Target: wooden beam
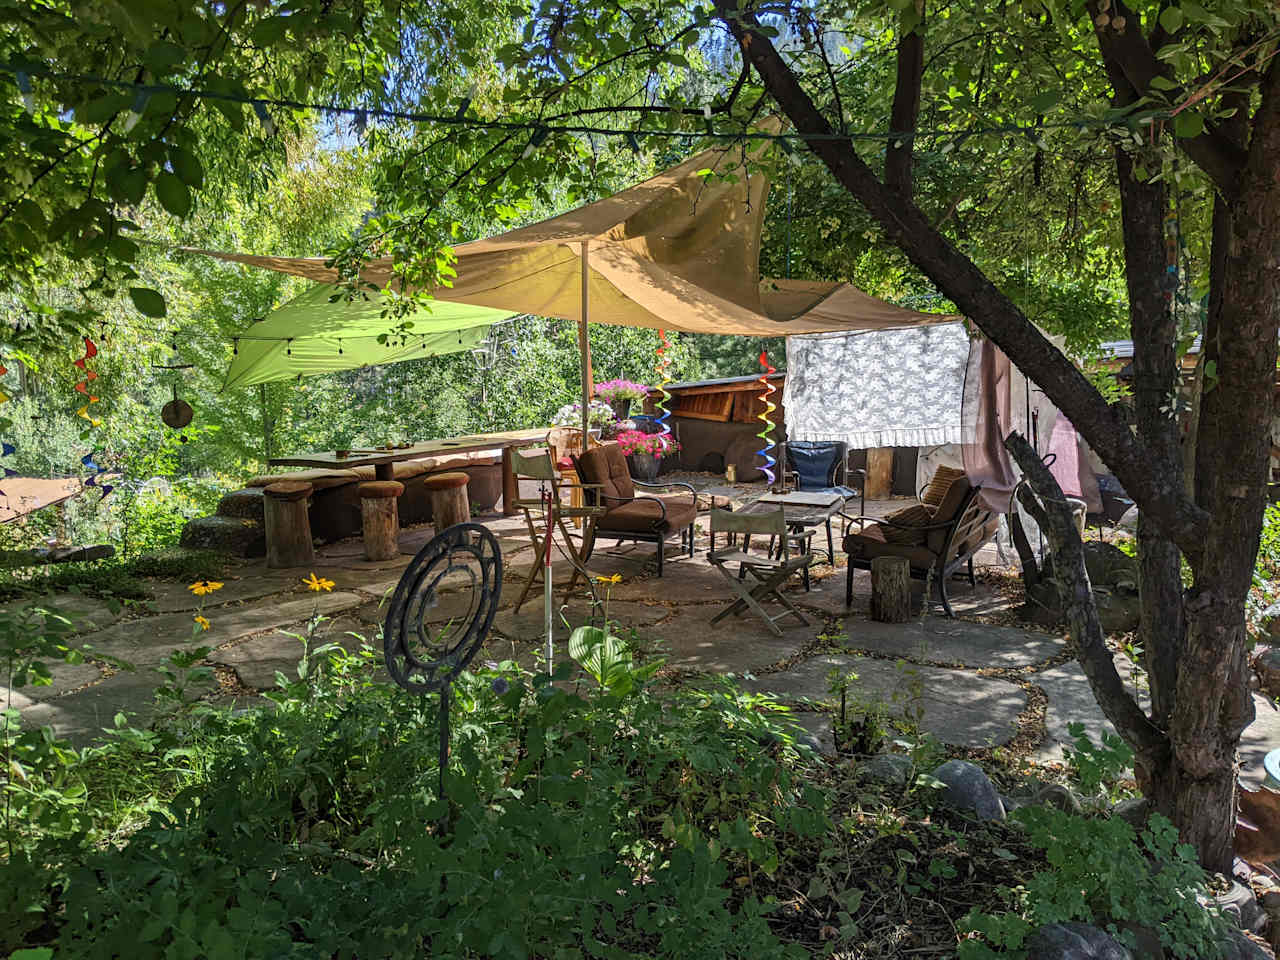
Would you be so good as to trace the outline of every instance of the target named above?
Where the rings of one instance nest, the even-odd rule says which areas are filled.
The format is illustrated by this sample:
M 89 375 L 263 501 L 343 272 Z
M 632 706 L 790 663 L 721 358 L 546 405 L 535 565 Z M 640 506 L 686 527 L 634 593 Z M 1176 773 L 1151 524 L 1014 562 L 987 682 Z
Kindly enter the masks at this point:
M 865 495 L 868 500 L 888 499 L 892 491 L 892 479 L 894 448 L 874 448 L 867 451 L 867 473 L 865 483 Z

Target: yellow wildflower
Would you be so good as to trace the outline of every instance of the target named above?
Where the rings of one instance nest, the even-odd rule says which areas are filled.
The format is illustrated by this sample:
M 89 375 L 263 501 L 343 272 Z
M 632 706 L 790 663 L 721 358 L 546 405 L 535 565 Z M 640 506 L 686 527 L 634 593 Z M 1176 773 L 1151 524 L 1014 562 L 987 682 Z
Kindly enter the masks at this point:
M 308 587 L 312 592 L 331 591 L 335 585 L 334 581 L 329 580 L 325 578 L 318 578 L 314 572 L 311 572 L 310 577 L 302 579 L 302 583 Z
M 202 580 L 190 585 L 188 589 L 194 594 L 198 596 L 203 596 L 214 592 L 222 588 L 225 584 L 215 581 Z
M 603 583 L 616 584 L 621 582 L 622 578 L 621 574 L 615 574 L 611 576 L 596 576 L 595 579 L 598 583 Z
M 196 624 L 200 626 L 201 629 L 207 631 L 210 627 L 210 621 L 202 615 L 196 615 L 193 619 Z

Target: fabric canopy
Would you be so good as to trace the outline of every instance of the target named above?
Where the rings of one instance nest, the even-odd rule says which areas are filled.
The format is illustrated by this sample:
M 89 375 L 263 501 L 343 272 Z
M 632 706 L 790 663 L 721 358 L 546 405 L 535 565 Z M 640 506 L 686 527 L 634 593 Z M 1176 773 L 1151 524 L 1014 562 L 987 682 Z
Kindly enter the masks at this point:
M 920 313 L 891 305 L 844 283 L 760 278 L 759 270 L 760 239 L 768 184 L 766 178 L 743 167 L 741 148 L 732 146 L 706 150 L 642 183 L 610 197 L 538 223 L 455 247 L 457 276 L 452 286 L 431 291 L 443 300 L 502 311 L 583 320 L 583 256 L 588 262 L 586 298 L 591 322 L 701 333 L 766 336 L 908 327 L 956 320 L 956 316 Z M 203 250 L 189 251 L 324 282 L 335 283 L 338 273 L 321 258 L 289 258 Z M 381 288 L 393 280 L 391 258 L 369 260 L 361 278 Z
M 359 294 L 348 300 L 346 288 L 319 283 L 235 337 L 235 352 L 222 389 L 360 367 L 434 356 L 471 349 L 484 338 L 490 325 L 514 315 L 509 311 L 437 300 L 403 318 L 384 317 L 382 297 Z M 387 342 L 379 343 L 378 335 L 388 334 Z

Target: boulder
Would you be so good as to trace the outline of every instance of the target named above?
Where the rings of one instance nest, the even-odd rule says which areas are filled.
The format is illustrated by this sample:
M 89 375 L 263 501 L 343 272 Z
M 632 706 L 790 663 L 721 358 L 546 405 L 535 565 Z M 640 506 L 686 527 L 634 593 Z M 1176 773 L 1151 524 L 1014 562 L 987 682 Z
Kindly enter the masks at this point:
M 966 761 L 954 759 L 946 762 L 933 771 L 932 776 L 946 785 L 941 797 L 944 802 L 959 810 L 971 812 L 980 819 L 991 820 L 1001 820 L 1005 818 L 1005 811 L 999 795 L 991 781 L 980 767 Z
M 1280 601 L 1265 609 L 1259 616 L 1259 622 L 1263 630 L 1271 637 L 1280 641 Z
M 1083 812 L 1082 807 L 1078 799 L 1070 789 L 1060 784 L 1048 784 L 1037 791 L 1035 803 L 1055 808 L 1069 814 L 1079 815 Z
M 216 513 L 220 516 L 252 520 L 262 524 L 264 520 L 263 487 L 252 487 L 230 492 L 223 496 L 219 502 Z
M 1223 943 L 1224 951 L 1221 955 L 1224 960 L 1273 960 L 1272 954 L 1239 931 L 1233 930 Z
M 1229 918 L 1239 929 L 1256 933 L 1261 931 L 1267 926 L 1267 914 L 1259 904 L 1251 888 L 1237 881 L 1232 881 L 1231 887 L 1227 892 L 1215 896 L 1214 901 L 1224 917 Z
M 1123 819 L 1133 827 L 1135 832 L 1143 829 L 1152 811 L 1151 803 L 1144 797 L 1132 797 L 1119 802 L 1111 809 L 1111 816 Z
M 1132 954 L 1121 944 L 1101 929 L 1081 922 L 1045 924 L 1034 932 L 1026 942 L 1027 956 L 1036 960 L 1132 960 Z
M 886 753 L 876 755 L 857 765 L 854 771 L 855 779 L 861 783 L 883 786 L 893 790 L 905 790 L 911 783 L 914 771 L 914 765 L 910 757 L 903 754 Z
M 250 520 L 221 516 L 212 516 L 193 519 L 184 526 L 179 545 L 186 548 L 208 550 L 241 557 L 256 557 L 265 555 L 266 543 L 263 525 Z

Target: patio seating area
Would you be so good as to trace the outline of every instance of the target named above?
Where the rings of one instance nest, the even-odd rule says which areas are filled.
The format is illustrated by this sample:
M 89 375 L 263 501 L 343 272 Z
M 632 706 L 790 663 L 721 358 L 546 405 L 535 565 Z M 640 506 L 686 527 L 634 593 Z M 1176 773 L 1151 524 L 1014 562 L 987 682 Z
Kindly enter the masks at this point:
M 976 584 L 957 580 L 950 592 L 956 619 L 944 618 L 936 600 L 921 614 L 923 583 L 913 582 L 914 619 L 898 625 L 870 620 L 870 573 L 854 570 L 851 603 L 846 606 L 844 556 L 832 567 L 817 550 L 808 591 L 797 575 L 778 586 L 809 623 L 792 616 L 779 620 L 779 633 L 755 614 L 713 621 L 735 598 L 709 559 L 710 497 L 702 493 L 693 529 L 693 555 L 676 539 L 666 541 L 665 576 L 657 578 L 653 544 L 599 544 L 588 565 L 593 576 L 621 579 L 593 585 L 623 637 L 632 637 L 641 654 L 665 659 L 664 680 L 675 684 L 706 675 L 735 674 L 753 689 L 774 691 L 793 702 L 816 747 L 833 751 L 827 674 L 834 666 L 857 673 L 859 696 L 922 712 L 924 727 L 949 745 L 974 749 L 1003 747 L 1018 755 L 1049 761 L 1060 759 L 1069 721 L 1083 721 L 1096 740 L 1106 723 L 1063 637 L 1017 622 L 1020 597 L 991 544 L 976 553 Z M 63 596 L 55 600 L 81 630 L 77 639 L 100 653 L 132 662 L 136 671 L 113 670 L 102 660 L 54 667 L 54 685 L 7 692 L 27 723 L 47 723 L 76 742 L 87 742 L 123 710 L 146 722 L 153 709 L 154 669 L 175 649 L 191 642 L 192 613 L 201 607 L 211 626 L 198 640 L 215 648 L 208 658 L 219 680 L 206 697 L 215 704 L 264 703 L 278 672 L 292 675 L 302 649 L 296 636 L 315 611 L 327 618 L 317 638 L 356 648 L 364 637 L 381 654 L 378 637 L 388 598 L 412 557 L 436 532 L 430 524 L 407 525 L 399 532 L 399 553 L 388 560 L 367 560 L 360 536 L 317 547 L 311 567 L 271 570 L 262 559 L 237 561 L 220 591 L 200 600 L 180 583 L 154 583 L 154 600 L 115 612 L 96 600 Z M 523 516 L 480 518 L 497 535 L 503 552 L 504 588 L 495 624 L 480 660 L 515 660 L 531 670 L 542 667 L 544 617 L 539 590 L 516 607 L 532 566 L 539 562 Z M 565 657 L 568 630 L 591 619 L 591 600 L 580 584 L 566 604 L 559 606 L 573 566 L 558 548 L 551 565 L 558 609 L 555 634 L 556 656 Z M 1260 699 L 1257 722 L 1244 734 L 1244 777 L 1261 780 L 1261 757 L 1280 730 L 1276 712 Z M 744 502 L 751 487 L 725 488 L 722 478 L 690 475 L 679 477 L 705 489 L 715 485 L 717 504 Z M 466 597 L 444 590 L 431 616 L 445 622 L 466 610 Z M 308 593 L 301 579 L 313 571 L 335 583 L 331 593 Z M 867 516 L 883 517 L 909 502 L 899 499 L 866 502 Z M 521 499 L 537 498 L 537 482 L 521 481 Z

